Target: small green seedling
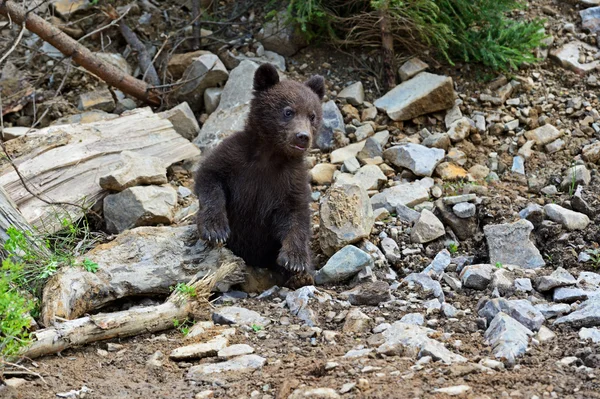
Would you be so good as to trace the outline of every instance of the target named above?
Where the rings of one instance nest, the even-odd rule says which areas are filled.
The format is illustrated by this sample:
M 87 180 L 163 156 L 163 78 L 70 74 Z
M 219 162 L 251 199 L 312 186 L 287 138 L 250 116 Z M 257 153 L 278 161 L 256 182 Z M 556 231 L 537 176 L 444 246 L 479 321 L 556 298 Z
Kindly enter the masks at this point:
M 254 332 L 258 332 L 262 330 L 263 328 L 263 327 L 259 325 L 254 324 L 250 327 L 252 328 Z
M 496 262 L 495 265 L 495 267 L 499 269 L 503 268 L 503 264 L 500 262 Z
M 196 295 L 196 291 L 195 287 L 189 285 L 184 283 L 178 283 L 175 287 L 170 290 L 174 290 L 188 297 L 195 297 Z
M 448 246 L 448 249 L 451 254 L 453 254 L 457 253 L 458 249 L 458 245 L 454 242 L 450 242 Z
M 83 268 L 87 271 L 92 273 L 96 273 L 97 272 L 99 267 L 97 263 L 85 258 L 82 264 Z

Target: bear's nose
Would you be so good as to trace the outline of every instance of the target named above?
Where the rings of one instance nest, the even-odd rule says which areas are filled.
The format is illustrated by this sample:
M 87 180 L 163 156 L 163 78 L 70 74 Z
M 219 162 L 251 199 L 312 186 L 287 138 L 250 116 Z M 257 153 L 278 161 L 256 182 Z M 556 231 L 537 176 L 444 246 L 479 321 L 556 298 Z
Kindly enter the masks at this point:
M 308 143 L 309 139 L 309 135 L 305 132 L 300 132 L 296 134 L 296 137 L 298 141 L 305 144 Z

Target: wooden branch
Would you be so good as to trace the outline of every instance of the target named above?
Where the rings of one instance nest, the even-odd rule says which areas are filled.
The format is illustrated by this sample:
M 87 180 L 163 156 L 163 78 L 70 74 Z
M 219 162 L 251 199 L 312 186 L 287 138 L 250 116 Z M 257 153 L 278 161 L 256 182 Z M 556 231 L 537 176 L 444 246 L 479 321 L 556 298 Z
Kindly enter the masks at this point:
M 155 87 L 161 84 L 160 80 L 151 59 L 145 46 L 131 29 L 127 26 L 123 20 L 119 21 L 119 27 L 122 35 L 133 50 L 137 53 L 138 62 L 141 71 L 144 71 L 143 79 L 148 81 L 148 83 Z
M 199 20 L 200 12 L 200 0 L 192 0 L 192 10 L 193 26 L 194 50 L 200 49 L 201 43 L 201 28 Z
M 386 90 L 390 90 L 396 86 L 395 54 L 394 53 L 394 41 L 390 26 L 389 7 L 389 3 L 387 0 L 381 8 L 380 13 L 381 44 L 382 48 L 382 56 L 383 80 Z
M 68 57 L 72 57 L 73 61 L 80 65 L 109 84 L 138 99 L 153 105 L 160 105 L 160 99 L 157 92 L 150 90 L 146 83 L 127 74 L 111 64 L 98 58 L 88 49 L 53 25 L 33 13 L 28 14 L 26 10 L 12 1 L 0 0 L 0 14 L 6 16 L 20 25 L 24 22 L 27 29 L 52 45 Z
M 36 358 L 41 356 L 60 352 L 66 349 L 76 346 L 107 339 L 128 337 L 144 333 L 163 331 L 174 328 L 174 320 L 182 322 L 197 310 L 195 307 L 202 306 L 208 306 L 208 298 L 213 287 L 238 266 L 234 264 L 225 264 L 220 266 L 216 273 L 199 280 L 190 281 L 189 285 L 195 289 L 196 297 L 188 298 L 176 291 L 169 297 L 168 301 L 160 305 L 137 308 L 119 312 L 95 315 L 61 323 L 54 327 L 43 329 L 32 333 L 33 341 L 29 347 L 22 352 L 21 356 L 29 358 Z

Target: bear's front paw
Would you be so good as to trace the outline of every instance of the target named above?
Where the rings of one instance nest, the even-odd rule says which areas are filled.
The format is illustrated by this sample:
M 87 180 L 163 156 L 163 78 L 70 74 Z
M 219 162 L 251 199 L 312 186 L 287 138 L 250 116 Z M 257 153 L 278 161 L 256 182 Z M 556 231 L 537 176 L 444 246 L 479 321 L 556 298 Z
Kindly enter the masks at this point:
M 204 215 L 199 214 L 197 221 L 200 238 L 205 241 L 213 245 L 221 245 L 225 243 L 229 237 L 230 231 L 228 221 L 226 217 L 207 217 Z
M 287 250 L 284 248 L 282 248 L 279 254 L 277 261 L 278 264 L 289 271 L 295 273 L 300 273 L 306 271 L 311 270 L 310 263 L 310 259 L 308 254 L 306 250 L 297 249 L 293 250 Z

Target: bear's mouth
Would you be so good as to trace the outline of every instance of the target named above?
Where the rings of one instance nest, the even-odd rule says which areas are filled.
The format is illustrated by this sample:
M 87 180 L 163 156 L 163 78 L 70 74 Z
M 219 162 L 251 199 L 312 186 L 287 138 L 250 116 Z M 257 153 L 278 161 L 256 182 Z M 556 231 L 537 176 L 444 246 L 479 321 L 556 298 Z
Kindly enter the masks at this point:
M 292 145 L 292 148 L 296 149 L 296 150 L 304 152 L 305 150 L 306 152 L 306 147 L 305 147 L 298 145 Z

